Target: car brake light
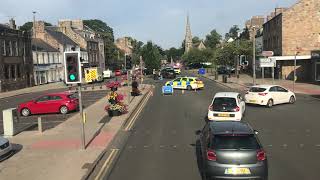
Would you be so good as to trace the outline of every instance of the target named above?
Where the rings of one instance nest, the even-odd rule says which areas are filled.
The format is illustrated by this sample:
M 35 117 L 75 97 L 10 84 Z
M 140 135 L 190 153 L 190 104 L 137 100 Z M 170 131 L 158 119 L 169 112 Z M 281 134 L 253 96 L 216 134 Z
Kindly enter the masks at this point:
M 211 161 L 216 161 L 217 159 L 217 157 L 214 151 L 209 149 L 207 151 L 207 159 Z
M 209 111 L 213 111 L 213 105 L 211 105 L 213 104 L 209 105 L 208 109 Z
M 266 158 L 266 152 L 265 154 L 264 150 L 261 149 L 257 151 L 257 160 L 260 161 L 264 161 Z
M 236 106 L 238 107 L 234 108 L 235 113 L 236 112 L 239 112 L 240 111 L 240 107 Z
M 261 96 L 265 96 L 269 93 L 259 93 L 257 94 Z

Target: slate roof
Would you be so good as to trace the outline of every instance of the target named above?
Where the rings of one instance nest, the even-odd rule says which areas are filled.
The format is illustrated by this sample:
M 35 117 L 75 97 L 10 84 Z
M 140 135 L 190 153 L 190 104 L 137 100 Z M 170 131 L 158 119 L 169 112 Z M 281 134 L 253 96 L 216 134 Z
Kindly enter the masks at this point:
M 35 50 L 45 52 L 59 52 L 59 51 L 48 44 L 44 41 L 40 39 L 36 38 L 37 39 L 32 39 L 32 50 L 35 51 Z
M 67 36 L 61 32 L 59 30 L 58 32 L 58 27 L 52 26 L 49 26 L 45 27 L 46 31 L 55 39 L 61 44 L 68 44 L 73 46 L 77 46 L 77 43 L 76 43 Z

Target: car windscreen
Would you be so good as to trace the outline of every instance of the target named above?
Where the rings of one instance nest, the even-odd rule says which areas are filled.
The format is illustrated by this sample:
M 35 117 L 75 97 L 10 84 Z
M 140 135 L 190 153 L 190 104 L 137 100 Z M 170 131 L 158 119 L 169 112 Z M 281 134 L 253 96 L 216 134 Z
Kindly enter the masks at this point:
M 231 112 L 233 111 L 233 109 L 237 107 L 236 99 L 235 98 L 225 97 L 218 97 L 214 99 L 213 104 L 213 111 Z
M 221 150 L 226 149 L 224 150 L 231 149 L 260 149 L 260 146 L 257 140 L 254 136 L 254 135 L 215 135 L 213 139 L 211 145 L 214 149 L 219 150 Z
M 249 92 L 263 92 L 267 89 L 265 88 L 255 87 L 251 87 L 249 90 Z

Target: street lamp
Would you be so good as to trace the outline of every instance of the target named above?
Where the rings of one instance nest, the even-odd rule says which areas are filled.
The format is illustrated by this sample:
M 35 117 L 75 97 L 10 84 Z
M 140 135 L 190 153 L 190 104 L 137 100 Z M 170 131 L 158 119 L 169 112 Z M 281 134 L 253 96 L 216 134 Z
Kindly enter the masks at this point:
M 293 79 L 293 92 L 295 92 L 295 88 L 296 74 L 296 67 L 297 63 L 296 65 L 297 56 L 300 52 L 299 53 L 299 48 L 297 47 L 296 49 L 294 61 L 294 70 L 293 74 L 294 72 Z
M 252 63 L 253 67 L 253 85 L 256 85 L 256 61 L 255 42 L 256 30 L 256 26 L 252 26 L 253 34 L 253 65 Z
M 37 45 L 35 45 L 35 50 L 37 61 L 36 75 L 37 85 L 40 85 L 40 80 L 39 73 L 40 75 L 39 68 L 39 60 L 38 56 Z M 33 13 L 33 38 L 36 39 L 36 25 L 35 27 L 36 20 L 35 16 L 37 12 L 35 11 L 31 12 Z

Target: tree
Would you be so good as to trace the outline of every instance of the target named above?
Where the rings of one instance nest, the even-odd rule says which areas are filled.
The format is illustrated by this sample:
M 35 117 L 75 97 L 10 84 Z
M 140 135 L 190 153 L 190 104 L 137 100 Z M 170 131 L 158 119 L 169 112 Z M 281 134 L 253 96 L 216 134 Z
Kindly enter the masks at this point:
M 20 29 L 20 30 L 25 31 L 31 31 L 33 27 L 33 22 L 27 22 L 21 26 Z M 52 26 L 52 24 L 47 22 L 44 22 L 45 26 Z
M 187 64 L 192 63 L 197 63 L 212 62 L 213 55 L 213 51 L 210 49 L 200 50 L 196 48 L 192 48 L 188 53 L 183 55 L 183 59 Z
M 250 33 L 248 28 L 246 28 L 248 27 L 244 28 L 242 33 L 240 35 L 240 39 L 245 40 L 250 40 Z
M 114 43 L 114 38 L 113 29 L 110 27 L 104 22 L 100 20 L 96 19 L 91 19 L 93 20 L 84 20 L 83 23 L 90 28 L 96 32 L 102 36 L 100 37 L 104 40 L 104 44 L 105 56 L 106 64 L 110 64 L 110 60 L 113 60 L 117 58 L 119 50 L 116 47 Z
M 153 44 L 150 40 L 146 45 L 144 45 L 142 49 L 141 54 L 143 58 L 147 69 L 150 70 L 155 69 L 159 69 L 161 64 L 160 59 L 161 56 L 158 49 L 158 46 Z
M 222 38 L 222 37 L 215 29 L 211 31 L 210 34 L 207 35 L 205 41 L 206 48 L 207 47 L 214 49 L 216 48 L 216 47 L 220 42 Z
M 202 41 L 199 37 L 195 36 L 194 38 L 193 36 L 192 42 L 195 47 L 197 47 L 201 42 Z
M 174 47 L 171 47 L 171 48 L 165 51 L 166 57 L 167 55 L 168 60 L 171 60 L 172 57 L 174 61 L 180 60 L 184 52 L 183 51 L 181 48 L 178 49 Z
M 239 28 L 237 25 L 233 25 L 230 29 L 228 33 L 225 34 L 225 39 L 227 40 L 231 38 L 235 39 L 238 38 L 238 33 L 240 29 Z

